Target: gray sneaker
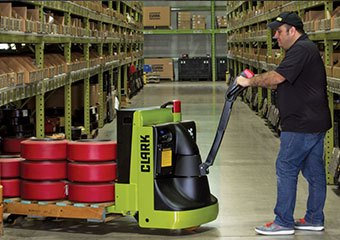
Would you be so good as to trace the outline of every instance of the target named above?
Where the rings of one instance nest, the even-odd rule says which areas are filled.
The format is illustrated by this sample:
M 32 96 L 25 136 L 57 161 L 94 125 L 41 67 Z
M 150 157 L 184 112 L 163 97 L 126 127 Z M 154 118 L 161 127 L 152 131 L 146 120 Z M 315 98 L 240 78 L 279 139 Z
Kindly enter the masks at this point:
M 281 226 L 273 222 L 269 222 L 262 226 L 258 227 L 255 228 L 255 230 L 258 234 L 267 235 L 291 235 L 295 233 L 295 232 L 294 228 L 289 228 Z
M 298 230 L 303 230 L 316 231 L 320 231 L 324 230 L 324 225 L 322 224 L 314 224 L 307 222 L 306 222 L 304 218 L 303 218 L 296 221 L 295 222 L 295 226 L 294 228 Z

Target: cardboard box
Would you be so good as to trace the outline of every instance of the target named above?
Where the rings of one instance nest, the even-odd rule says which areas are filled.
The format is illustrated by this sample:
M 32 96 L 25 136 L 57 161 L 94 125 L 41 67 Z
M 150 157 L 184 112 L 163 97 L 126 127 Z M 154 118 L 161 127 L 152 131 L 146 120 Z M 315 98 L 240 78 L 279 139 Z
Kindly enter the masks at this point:
M 40 21 L 39 14 L 39 9 L 27 9 L 27 19 L 31 21 Z
M 323 19 L 325 18 L 325 11 L 321 10 L 316 11 L 310 10 L 305 13 L 305 21 L 310 21 L 314 20 Z
M 0 15 L 3 16 L 11 18 L 12 16 L 12 3 L 0 3 Z
M 336 64 L 338 65 L 333 66 L 332 76 L 336 78 L 340 78 L 340 64 Z
M 177 19 L 178 21 L 182 20 L 191 21 L 191 14 L 192 16 L 191 12 L 178 12 L 177 15 Z
M 73 84 L 71 88 L 71 103 L 73 114 L 75 109 L 83 108 L 84 104 L 84 88 L 83 84 Z M 54 92 L 52 96 L 46 99 L 45 106 L 45 108 L 54 107 L 64 107 L 64 89 L 62 88 L 57 88 Z
M 173 61 L 172 58 L 146 58 L 145 60 L 145 64 L 147 65 L 151 65 L 153 74 L 154 73 L 158 73 L 159 74 L 161 79 L 170 79 L 172 82 L 174 79 Z
M 191 21 L 180 21 L 182 22 L 178 22 L 178 24 L 177 28 L 180 29 L 191 29 Z
M 331 56 L 330 63 L 332 68 L 332 72 L 330 76 L 337 78 L 340 78 L 340 53 L 334 52 Z M 327 71 L 327 68 L 326 69 Z
M 26 68 L 20 63 L 18 59 L 21 57 L 9 57 L 5 59 L 8 65 L 12 66 L 13 70 L 17 73 L 17 76 L 15 84 L 19 84 L 18 85 L 29 83 L 29 74 Z M 19 74 L 20 73 L 22 74 Z
M 0 88 L 2 88 L 6 87 L 7 81 L 7 74 L 2 72 L 1 70 L 0 75 Z
M 64 106 L 64 89 L 62 88 L 57 88 L 56 90 L 55 88 L 53 95 L 52 93 L 51 97 L 48 97 L 45 102 L 45 108 L 49 108 L 58 107 L 63 108 Z M 72 101 L 73 99 L 73 90 L 71 95 L 72 97 Z
M 206 28 L 206 17 L 202 15 L 196 15 L 194 14 L 192 18 L 192 29 L 197 29 L 201 30 Z
M 192 13 L 190 12 L 178 12 L 177 15 L 177 29 L 191 29 L 191 17 Z
M 21 31 L 26 32 L 26 28 L 27 12 L 27 7 L 12 7 L 12 15 L 13 17 L 21 20 L 20 25 L 21 23 L 21 25 L 18 30 Z
M 331 71 L 333 71 L 332 66 L 325 66 L 326 71 L 326 75 L 329 77 L 332 77 L 333 76 L 333 72 Z
M 170 7 L 143 7 L 143 24 L 144 26 L 155 27 L 169 27 L 171 26 L 170 15 Z
M 12 16 L 15 18 L 21 18 L 25 20 L 27 19 L 27 7 L 12 7 Z
M 15 86 L 17 82 L 17 74 L 14 72 L 10 72 L 12 73 L 8 73 L 7 76 L 7 87 Z
M 194 21 L 192 23 L 192 29 L 199 29 L 201 30 L 206 28 L 206 23 L 204 19 L 204 21 L 198 20 Z
M 336 29 L 340 28 L 340 17 L 338 16 L 332 16 L 331 19 L 330 28 L 332 29 Z
M 99 93 L 98 95 L 99 88 L 99 84 L 94 84 L 90 86 L 90 106 L 95 106 L 99 104 L 100 104 L 99 101 Z
M 54 23 L 58 25 L 65 25 L 65 18 L 66 17 L 62 16 L 55 15 L 54 18 Z

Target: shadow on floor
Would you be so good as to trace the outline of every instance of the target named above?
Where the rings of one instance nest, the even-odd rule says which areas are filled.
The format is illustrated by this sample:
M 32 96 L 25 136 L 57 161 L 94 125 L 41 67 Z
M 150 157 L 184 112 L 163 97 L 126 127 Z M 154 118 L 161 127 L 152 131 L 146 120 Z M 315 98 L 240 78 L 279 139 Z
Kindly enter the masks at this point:
M 205 233 L 209 231 L 213 231 L 214 228 L 202 226 L 198 228 L 194 229 L 176 230 L 154 229 L 148 229 L 140 228 L 136 222 L 132 219 L 124 218 L 120 218 L 124 220 L 116 220 L 109 222 L 105 223 L 101 223 L 87 222 L 86 220 L 68 219 L 61 219 L 51 218 L 43 219 L 25 218 L 18 221 L 14 224 L 5 224 L 5 228 L 13 230 L 17 229 L 21 229 L 37 231 L 72 233 L 90 234 L 97 235 L 105 235 L 113 233 L 129 233 L 141 235 L 149 235 L 172 236 L 195 235 Z

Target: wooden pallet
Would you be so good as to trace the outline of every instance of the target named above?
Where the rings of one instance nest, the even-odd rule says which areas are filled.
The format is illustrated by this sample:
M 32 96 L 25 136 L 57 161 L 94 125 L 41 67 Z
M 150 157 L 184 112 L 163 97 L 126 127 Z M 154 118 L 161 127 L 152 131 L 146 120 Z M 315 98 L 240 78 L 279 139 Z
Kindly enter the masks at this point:
M 0 204 L 0 235 L 1 237 L 4 233 L 3 228 L 3 204 Z
M 0 185 L 0 235 L 1 237 L 4 233 L 3 228 L 3 215 L 4 211 L 2 210 L 4 210 L 3 203 L 3 187 L 4 186 Z
M 150 73 L 146 74 L 146 82 L 149 83 L 159 83 L 160 81 L 160 75 L 156 73 Z
M 89 221 L 106 222 L 110 221 L 117 218 L 122 216 L 118 214 L 108 214 L 106 211 L 106 207 L 114 205 L 114 202 L 100 203 L 75 203 L 67 201 L 32 201 L 24 200 L 17 198 L 10 199 L 4 199 L 3 206 L 4 204 L 4 213 L 32 216 L 34 216 L 64 218 L 85 219 Z

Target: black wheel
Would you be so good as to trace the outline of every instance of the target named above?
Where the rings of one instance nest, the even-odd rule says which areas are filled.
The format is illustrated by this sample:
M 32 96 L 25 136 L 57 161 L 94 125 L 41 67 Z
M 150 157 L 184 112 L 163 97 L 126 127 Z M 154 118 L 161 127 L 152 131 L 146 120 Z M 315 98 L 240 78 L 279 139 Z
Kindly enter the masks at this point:
M 138 222 L 139 222 L 139 212 L 136 212 L 134 215 L 135 220 Z
M 7 218 L 5 222 L 6 223 L 12 225 L 18 224 L 19 223 L 23 221 L 25 216 L 23 215 L 14 214 L 10 214 Z
M 200 225 L 196 226 L 195 226 L 183 229 L 184 230 L 190 232 L 194 232 L 199 229 Z

